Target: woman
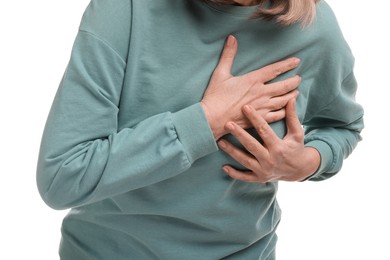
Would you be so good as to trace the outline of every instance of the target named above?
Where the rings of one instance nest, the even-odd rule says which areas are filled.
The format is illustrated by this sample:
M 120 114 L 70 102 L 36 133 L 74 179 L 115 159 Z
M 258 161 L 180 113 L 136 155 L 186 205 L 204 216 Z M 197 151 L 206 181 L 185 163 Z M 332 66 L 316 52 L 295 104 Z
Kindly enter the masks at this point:
M 134 0 L 92 0 L 84 14 L 68 66 L 54 101 L 44 132 L 38 164 L 37 177 L 39 191 L 47 204 L 56 209 L 73 208 L 63 221 L 60 253 L 62 259 L 275 259 L 276 230 L 280 217 L 280 211 L 275 198 L 278 180 L 300 181 L 305 179 L 320 180 L 328 178 L 340 170 L 343 158 L 349 155 L 360 139 L 363 110 L 353 99 L 356 87 L 353 71 L 353 58 L 329 7 L 323 2 L 316 4 L 310 0 L 265 1 Z M 306 135 L 302 134 L 301 123 L 305 126 Z M 299 96 L 295 109 L 298 84 Z M 218 149 L 217 140 L 224 152 Z

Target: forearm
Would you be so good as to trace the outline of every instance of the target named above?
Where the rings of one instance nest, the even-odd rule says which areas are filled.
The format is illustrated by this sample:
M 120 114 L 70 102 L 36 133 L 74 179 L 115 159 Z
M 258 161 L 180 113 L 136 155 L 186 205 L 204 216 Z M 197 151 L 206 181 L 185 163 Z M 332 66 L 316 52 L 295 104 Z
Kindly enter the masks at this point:
M 118 118 L 120 111 L 119 105 L 126 66 L 125 61 L 103 41 L 88 33 L 80 32 L 76 39 L 69 64 L 55 98 L 46 125 L 42 140 L 37 172 L 37 181 L 39 190 L 46 203 L 55 208 L 65 208 L 74 207 L 100 200 L 172 177 L 188 169 L 195 160 L 217 150 L 214 138 L 199 104 L 188 107 L 174 113 L 166 112 L 147 118 L 133 126 L 119 129 Z M 132 118 L 130 111 L 125 117 Z
M 320 152 L 321 158 L 321 163 L 318 169 L 308 180 L 324 180 L 331 177 L 341 170 L 344 159 L 350 155 L 362 138 L 360 134 L 364 127 L 364 123 L 363 119 L 364 111 L 361 105 L 356 102 L 355 97 L 357 87 L 357 82 L 352 71 L 339 83 L 335 81 L 333 91 L 335 91 L 333 95 L 327 95 L 323 94 L 324 97 L 331 98 L 323 107 L 316 111 L 310 111 L 308 119 L 303 122 L 305 130 L 305 145 L 316 149 Z M 328 100 L 324 98 L 324 101 Z
M 187 123 L 182 121 L 180 115 L 168 113 L 163 113 L 147 119 L 141 122 L 133 128 L 126 128 L 109 136 L 83 142 L 70 148 L 66 148 L 68 142 L 56 140 L 51 139 L 49 135 L 44 136 L 43 144 L 40 155 L 38 166 L 38 186 L 43 198 L 51 207 L 59 209 L 79 206 L 97 201 L 139 188 L 150 185 L 175 176 L 188 169 L 193 161 L 217 150 L 216 146 L 212 136 L 208 131 L 206 122 L 200 122 L 193 117 L 194 123 L 201 124 L 193 127 L 194 134 L 188 135 L 197 141 L 196 145 L 187 140 L 187 137 L 180 134 Z M 178 113 L 186 113 L 185 110 Z

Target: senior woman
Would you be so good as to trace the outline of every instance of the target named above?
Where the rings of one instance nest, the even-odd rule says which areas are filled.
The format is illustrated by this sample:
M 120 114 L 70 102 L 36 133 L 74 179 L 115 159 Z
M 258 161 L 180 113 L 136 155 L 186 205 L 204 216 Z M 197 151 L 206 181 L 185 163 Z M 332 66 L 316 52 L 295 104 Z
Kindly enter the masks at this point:
M 53 103 L 43 135 L 37 170 L 38 188 L 45 202 L 55 209 L 73 208 L 63 221 L 60 259 L 275 259 L 276 228 L 280 220 L 280 210 L 276 200 L 277 180 L 295 181 L 327 179 L 339 171 L 344 157 L 349 155 L 360 139 L 363 111 L 354 99 L 356 84 L 353 72 L 353 58 L 330 8 L 324 1 L 300 0 L 248 1 L 218 0 L 92 0 L 85 11 L 67 68 Z

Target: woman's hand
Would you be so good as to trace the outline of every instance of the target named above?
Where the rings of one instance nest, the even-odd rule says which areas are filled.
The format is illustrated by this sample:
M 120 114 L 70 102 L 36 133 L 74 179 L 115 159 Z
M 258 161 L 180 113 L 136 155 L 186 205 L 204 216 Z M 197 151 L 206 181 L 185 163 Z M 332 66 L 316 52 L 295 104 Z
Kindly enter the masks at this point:
M 304 133 L 296 113 L 295 108 L 296 101 L 293 99 L 288 102 L 286 109 L 286 113 L 287 135 L 282 139 L 279 138 L 265 120 L 250 106 L 244 106 L 243 111 L 262 139 L 265 145 L 263 145 L 242 128 L 233 122 L 227 122 L 226 127 L 231 134 L 236 137 L 241 144 L 246 148 L 249 153 L 242 151 L 225 140 L 222 140 L 218 142 L 220 148 L 249 170 L 250 171 L 239 171 L 230 166 L 226 165 L 223 168 L 228 175 L 235 179 L 250 182 L 269 182 L 282 180 L 285 181 L 300 181 L 305 179 L 314 173 L 318 168 L 320 164 L 320 154 L 316 149 L 304 146 Z
M 240 76 L 231 76 L 231 70 L 237 51 L 237 42 L 234 36 L 229 36 L 227 40 L 219 62 L 214 71 L 207 89 L 201 102 L 204 111 L 210 126 L 216 139 L 217 140 L 228 132 L 224 127 L 227 122 L 232 121 L 243 128 L 249 128 L 251 124 L 242 112 L 242 106 L 249 104 L 268 122 L 272 122 L 277 121 L 285 117 L 285 107 L 289 99 L 295 98 L 298 94 L 296 90 L 301 81 L 299 76 L 295 76 L 279 82 L 265 84 L 278 76 L 288 71 L 297 67 L 300 61 L 296 58 L 290 58 L 267 66 Z

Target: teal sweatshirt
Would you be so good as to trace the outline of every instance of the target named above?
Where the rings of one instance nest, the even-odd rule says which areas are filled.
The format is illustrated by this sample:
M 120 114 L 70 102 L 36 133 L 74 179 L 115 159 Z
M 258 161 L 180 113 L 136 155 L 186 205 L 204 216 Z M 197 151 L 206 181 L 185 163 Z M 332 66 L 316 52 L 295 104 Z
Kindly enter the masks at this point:
M 240 75 L 287 57 L 294 56 L 301 59 L 300 67 L 281 76 L 278 80 L 298 74 L 302 77 L 297 104 L 297 112 L 306 132 L 305 145 L 317 148 L 321 155 L 321 166 L 310 180 L 323 180 L 332 176 L 340 170 L 343 159 L 350 154 L 360 139 L 359 133 L 363 127 L 363 110 L 355 101 L 356 82 L 353 72 L 353 57 L 329 6 L 323 1 L 317 6 L 317 17 L 312 25 L 304 29 L 299 25 L 283 27 L 273 22 L 248 19 L 255 7 L 225 6 L 212 6 L 199 0 L 92 0 L 84 13 L 68 65 L 56 94 L 43 135 L 37 170 L 37 184 L 43 200 L 54 209 L 72 209 L 63 221 L 60 254 L 62 260 L 97 259 L 187 259 L 272 259 L 276 241 L 275 229 L 280 219 L 280 211 L 276 199 L 277 183 L 247 183 L 231 179 L 221 169 L 226 163 L 242 169 L 233 159 L 218 149 L 200 103 L 211 75 L 219 59 L 226 37 L 231 34 L 237 37 L 239 48 L 232 75 Z M 272 123 L 272 127 L 281 138 L 285 133 L 285 122 Z M 223 137 L 236 143 L 230 135 Z

